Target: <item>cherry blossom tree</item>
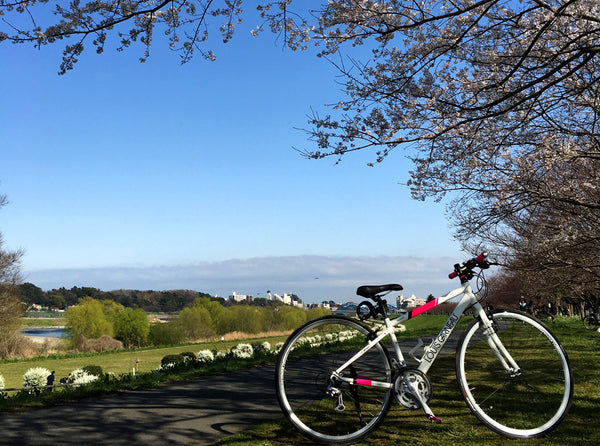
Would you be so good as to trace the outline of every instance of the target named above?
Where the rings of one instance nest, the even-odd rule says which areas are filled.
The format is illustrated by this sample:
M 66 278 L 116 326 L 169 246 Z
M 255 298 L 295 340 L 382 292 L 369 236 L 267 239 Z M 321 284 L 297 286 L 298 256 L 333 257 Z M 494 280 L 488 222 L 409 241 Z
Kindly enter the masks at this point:
M 143 46 L 141 61 L 148 59 L 154 39 L 161 38 L 187 62 L 196 54 L 214 60 L 210 37 L 215 35 L 226 43 L 249 10 L 256 10 L 254 34 L 264 30 L 278 34 L 290 50 L 301 50 L 313 45 L 341 71 L 344 92 L 338 103 L 309 117 L 307 132 L 313 144 L 299 150 L 309 158 L 342 157 L 356 151 L 371 152 L 372 166 L 401 151 L 414 161 L 408 184 L 415 199 L 452 197 L 453 219 L 458 235 L 468 249 L 480 245 L 499 249 L 507 265 L 517 266 L 517 259 L 539 257 L 538 269 L 555 270 L 569 268 L 580 281 L 598 280 L 600 270 L 592 254 L 600 248 L 597 233 L 600 209 L 599 188 L 600 149 L 598 123 L 600 108 L 600 1 L 591 0 L 331 0 L 323 4 L 298 0 L 246 2 L 239 0 L 169 1 L 78 1 L 67 4 L 42 0 L 0 1 L 0 41 L 41 46 L 65 42 L 61 73 L 69 71 L 89 44 L 100 54 L 110 43 L 120 52 L 138 42 Z M 575 255 L 582 246 L 587 256 Z
M 170 48 L 181 53 L 182 63 L 188 62 L 196 53 L 209 60 L 215 60 L 215 53 L 209 47 L 209 37 L 214 33 L 225 43 L 233 37 L 236 26 L 241 23 L 244 10 L 242 0 L 175 0 L 163 1 L 145 0 L 81 1 L 65 2 L 42 0 L 26 0 L 22 1 L 0 0 L 0 15 L 2 19 L 0 26 L 0 40 L 17 44 L 32 44 L 37 47 L 64 42 L 63 60 L 60 66 L 60 75 L 73 68 L 86 47 L 92 46 L 98 54 L 103 53 L 112 37 L 116 41 L 116 51 L 122 51 L 138 42 L 144 47 L 139 61 L 144 62 L 150 55 L 150 49 L 156 35 L 165 40 Z M 254 35 L 268 23 L 272 31 L 287 34 L 286 29 L 295 27 L 294 14 L 287 9 L 291 1 L 249 2 L 256 13 L 257 26 Z M 285 40 L 290 48 L 297 49 L 297 35 L 291 36 Z
M 408 148 L 416 164 L 410 182 L 415 198 L 439 197 L 451 190 L 495 192 L 497 180 L 521 173 L 512 167 L 518 161 L 537 163 L 583 156 L 597 158 L 598 58 L 600 51 L 600 6 L 596 0 L 385 0 L 331 0 L 312 12 L 303 0 L 250 2 L 250 9 L 257 9 L 257 32 L 265 28 L 284 35 L 284 42 L 292 49 L 303 49 L 312 42 L 321 48 L 320 55 L 327 57 L 363 46 L 368 57 L 337 64 L 345 75 L 346 95 L 327 116 L 313 115 L 309 132 L 318 147 L 303 152 L 309 157 L 339 156 L 355 150 L 374 149 L 373 162 L 381 162 L 393 149 Z M 117 50 L 123 50 L 138 40 L 145 47 L 141 60 L 147 59 L 155 34 L 165 38 L 171 48 L 180 52 L 184 63 L 197 52 L 209 59 L 215 59 L 208 40 L 214 30 L 224 42 L 230 40 L 244 15 L 243 0 L 179 1 L 94 1 L 69 3 L 31 0 L 0 2 L 0 13 L 3 17 L 0 40 L 41 46 L 66 40 L 61 72 L 72 69 L 88 41 L 99 52 L 103 52 L 110 36 L 118 38 Z
M 322 54 L 332 54 L 348 44 L 367 45 L 371 40 L 372 58 L 340 67 L 346 75 L 346 97 L 330 115 L 314 115 L 309 133 L 319 148 L 305 151 L 308 157 L 341 156 L 356 150 L 374 150 L 374 162 L 383 162 L 393 151 L 408 150 L 415 164 L 409 182 L 415 199 L 440 198 L 452 192 L 452 215 L 459 239 L 474 253 L 479 245 L 497 250 L 507 266 L 535 271 L 541 281 L 562 272 L 571 293 L 582 287 L 597 294 L 600 275 L 598 225 L 600 218 L 600 183 L 596 177 L 600 167 L 600 151 L 598 126 L 599 100 L 600 5 L 597 1 L 575 0 L 524 0 L 520 1 L 476 0 L 472 1 L 376 2 L 354 1 L 330 2 L 320 19 L 319 31 L 328 45 Z

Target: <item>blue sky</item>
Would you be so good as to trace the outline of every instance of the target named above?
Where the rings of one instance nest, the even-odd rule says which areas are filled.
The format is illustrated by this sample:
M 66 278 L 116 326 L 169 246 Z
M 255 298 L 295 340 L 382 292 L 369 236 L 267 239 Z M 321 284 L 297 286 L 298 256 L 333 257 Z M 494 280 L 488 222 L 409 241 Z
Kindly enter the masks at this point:
M 93 286 L 106 290 L 121 288 L 154 289 L 188 288 L 220 295 L 294 292 L 308 302 L 326 299 L 355 300 L 354 289 L 363 283 L 398 282 L 405 285 L 406 294 L 441 294 L 454 285 L 445 277 L 453 264 L 465 257 L 451 237 L 442 203 L 412 201 L 404 185 L 411 165 L 401 152 L 394 153 L 381 165 L 366 167 L 375 157 L 369 153 L 352 154 L 335 166 L 335 159 L 304 160 L 292 147 L 312 147 L 301 130 L 312 108 L 324 113 L 325 105 L 343 99 L 333 66 L 309 52 L 294 53 L 275 44 L 272 34 L 251 38 L 249 22 L 228 45 L 217 45 L 217 62 L 207 62 L 199 57 L 181 67 L 177 54 L 165 49 L 166 43 L 157 37 L 147 63 L 139 63 L 140 47 L 97 55 L 91 47 L 83 54 L 74 71 L 58 77 L 61 47 L 33 48 L 0 43 L 0 98 L 0 193 L 8 195 L 9 205 L 0 210 L 0 228 L 7 248 L 24 248 L 23 269 L 27 280 L 43 288 Z

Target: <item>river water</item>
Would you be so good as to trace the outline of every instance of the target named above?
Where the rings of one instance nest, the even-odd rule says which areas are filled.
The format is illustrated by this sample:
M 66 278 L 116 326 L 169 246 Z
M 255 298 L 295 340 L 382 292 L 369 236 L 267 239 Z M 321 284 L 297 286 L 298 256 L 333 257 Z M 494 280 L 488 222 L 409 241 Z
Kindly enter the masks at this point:
M 21 332 L 24 336 L 33 337 L 46 337 L 61 338 L 65 332 L 65 328 L 59 327 L 49 327 L 47 328 L 30 328 L 22 329 Z

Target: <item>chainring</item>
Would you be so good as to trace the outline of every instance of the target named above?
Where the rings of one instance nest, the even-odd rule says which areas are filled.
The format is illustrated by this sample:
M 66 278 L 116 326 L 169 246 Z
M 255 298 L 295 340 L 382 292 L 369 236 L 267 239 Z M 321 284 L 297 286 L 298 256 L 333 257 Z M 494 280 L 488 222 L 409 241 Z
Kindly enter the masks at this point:
M 429 404 L 432 394 L 432 386 L 428 376 L 416 369 L 405 369 L 395 378 L 394 389 L 394 393 L 399 403 L 404 407 L 410 410 L 416 410 L 421 408 L 421 404 L 417 398 L 412 394 L 407 386 L 408 382 L 414 383 L 418 390 L 420 396 Z

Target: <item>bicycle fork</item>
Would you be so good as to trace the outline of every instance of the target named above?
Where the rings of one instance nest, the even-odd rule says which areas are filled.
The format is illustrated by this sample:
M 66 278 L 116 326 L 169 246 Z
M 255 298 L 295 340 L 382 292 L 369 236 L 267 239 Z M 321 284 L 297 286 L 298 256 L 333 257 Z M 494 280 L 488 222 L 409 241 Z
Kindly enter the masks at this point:
M 482 324 L 482 332 L 486 341 L 494 354 L 510 378 L 514 378 L 521 375 L 521 370 L 517 363 L 506 349 L 495 331 L 492 323 L 485 313 L 484 315 L 480 316 L 480 324 Z

